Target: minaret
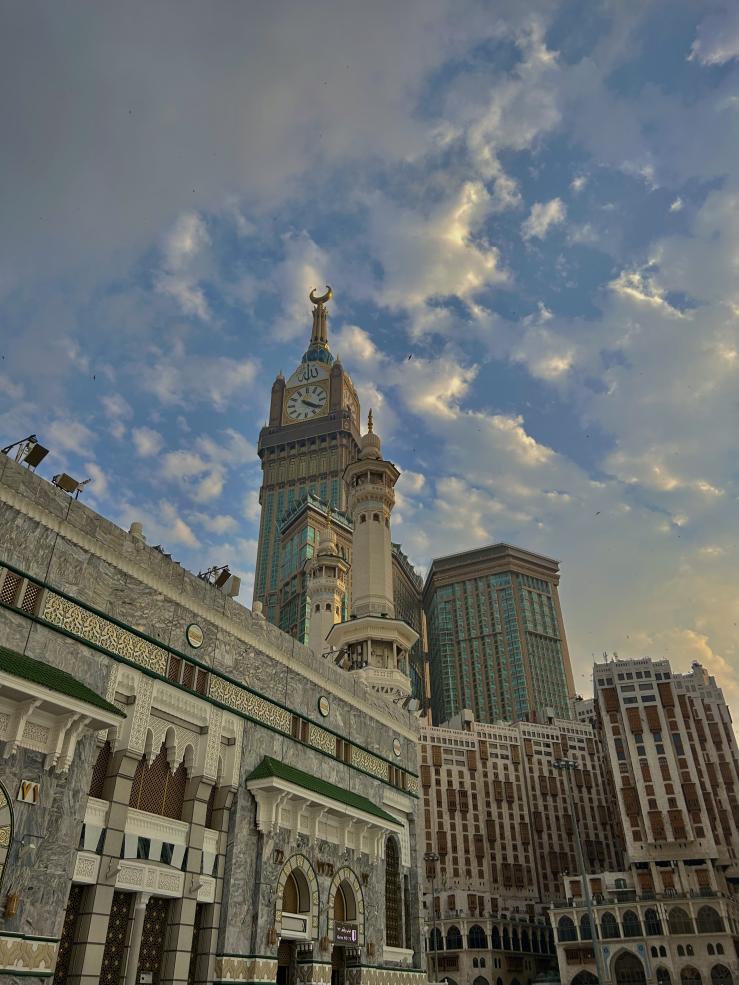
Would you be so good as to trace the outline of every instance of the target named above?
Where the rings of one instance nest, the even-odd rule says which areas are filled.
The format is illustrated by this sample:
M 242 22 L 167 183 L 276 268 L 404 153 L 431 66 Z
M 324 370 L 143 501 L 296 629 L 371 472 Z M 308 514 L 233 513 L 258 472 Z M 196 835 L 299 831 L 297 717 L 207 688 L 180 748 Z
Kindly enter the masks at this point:
M 344 478 L 348 488 L 348 508 L 353 520 L 352 614 L 358 617 L 368 615 L 395 617 L 393 593 L 390 527 L 390 515 L 395 502 L 394 487 L 401 473 L 393 463 L 382 459 L 380 438 L 374 432 L 371 409 L 368 416 L 367 432 L 361 439 L 359 459 L 346 468 Z
M 361 438 L 358 461 L 348 464 L 344 473 L 353 525 L 352 564 L 352 609 L 350 619 L 329 629 L 327 642 L 340 652 L 339 665 L 358 674 L 374 689 L 396 701 L 408 697 L 412 691 L 408 671 L 408 652 L 419 636 L 405 621 L 396 619 L 393 595 L 390 524 L 390 515 L 395 501 L 394 488 L 400 473 L 394 464 L 382 458 L 380 438 L 374 431 L 370 410 L 367 433 Z
M 322 533 L 317 554 L 307 565 L 308 583 L 308 594 L 310 602 L 310 626 L 308 644 L 317 654 L 322 654 L 326 649 L 326 639 L 331 628 L 342 619 L 342 607 L 346 592 L 347 583 L 346 576 L 350 565 L 339 553 L 335 532 L 331 523 L 330 511 L 327 526 Z

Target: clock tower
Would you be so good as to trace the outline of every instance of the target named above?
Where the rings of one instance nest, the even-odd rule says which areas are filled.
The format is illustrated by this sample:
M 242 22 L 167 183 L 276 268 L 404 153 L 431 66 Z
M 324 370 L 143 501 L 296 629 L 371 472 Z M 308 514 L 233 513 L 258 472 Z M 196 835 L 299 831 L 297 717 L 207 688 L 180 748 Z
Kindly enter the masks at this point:
M 360 408 L 356 392 L 348 374 L 329 350 L 326 304 L 332 296 L 330 287 L 321 297 L 311 292 L 313 322 L 310 343 L 295 371 L 286 381 L 280 372 L 272 386 L 268 424 L 260 432 L 258 446 L 263 475 L 260 493 L 261 514 L 253 600 L 260 603 L 268 620 L 306 643 L 310 633 L 305 563 L 317 551 L 329 508 L 334 511 L 334 521 L 339 531 L 345 522 L 349 534 L 346 485 L 343 476 L 347 466 L 358 459 L 360 444 Z M 338 545 L 350 561 L 350 533 L 346 546 Z

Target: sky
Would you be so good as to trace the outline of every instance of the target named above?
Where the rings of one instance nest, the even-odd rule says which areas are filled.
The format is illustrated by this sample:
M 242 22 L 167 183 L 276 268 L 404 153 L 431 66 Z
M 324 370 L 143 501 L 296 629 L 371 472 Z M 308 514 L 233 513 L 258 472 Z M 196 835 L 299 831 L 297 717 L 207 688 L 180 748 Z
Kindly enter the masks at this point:
M 358 388 L 364 412 L 372 407 L 385 454 L 402 469 L 392 531 L 421 572 L 438 556 L 500 540 L 559 559 L 564 620 L 578 689 L 589 694 L 592 662 L 603 655 L 668 657 L 679 671 L 699 659 L 718 679 L 739 715 L 738 587 L 739 413 L 739 5 L 682 0 L 427 0 L 220 2 L 24 3 L 0 2 L 0 444 L 34 433 L 52 451 L 38 472 L 90 478 L 83 501 L 124 527 L 140 519 L 149 538 L 194 572 L 224 562 L 243 576 L 242 601 L 250 605 L 259 517 L 257 440 L 276 372 L 292 373 L 311 334 L 308 290 L 331 284 L 330 341 Z

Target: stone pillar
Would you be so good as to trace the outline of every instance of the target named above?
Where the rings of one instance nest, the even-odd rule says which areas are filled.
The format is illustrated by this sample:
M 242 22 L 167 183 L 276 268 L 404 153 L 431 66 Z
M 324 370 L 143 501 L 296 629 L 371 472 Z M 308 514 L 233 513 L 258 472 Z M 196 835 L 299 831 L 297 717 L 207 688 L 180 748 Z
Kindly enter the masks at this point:
M 218 944 L 225 864 L 225 855 L 219 851 L 214 872 L 216 880 L 214 902 L 205 906 L 200 928 L 198 954 L 195 962 L 194 979 L 195 985 L 207 985 L 213 981 L 215 976 L 215 961 Z M 224 786 L 216 789 L 211 822 L 213 828 L 224 834 L 228 831 L 231 807 L 235 791 L 230 787 Z
M 103 792 L 104 798 L 110 801 L 106 832 L 100 862 L 98 882 L 83 894 L 80 915 L 77 921 L 69 968 L 68 985 L 95 985 L 99 982 L 111 908 L 123 841 L 132 783 L 139 760 L 122 751 L 112 756 Z
M 134 910 L 129 943 L 127 954 L 125 976 L 125 985 L 135 985 L 140 954 L 141 943 L 147 904 L 149 900 L 149 894 L 135 893 Z
M 184 881 L 183 897 L 170 903 L 169 922 L 165 937 L 160 979 L 161 985 L 187 985 L 191 954 L 194 943 L 193 936 L 197 897 L 202 867 L 203 842 L 208 801 L 212 784 L 200 777 L 188 780 L 182 812 L 182 820 L 190 824 L 187 858 L 187 868 Z

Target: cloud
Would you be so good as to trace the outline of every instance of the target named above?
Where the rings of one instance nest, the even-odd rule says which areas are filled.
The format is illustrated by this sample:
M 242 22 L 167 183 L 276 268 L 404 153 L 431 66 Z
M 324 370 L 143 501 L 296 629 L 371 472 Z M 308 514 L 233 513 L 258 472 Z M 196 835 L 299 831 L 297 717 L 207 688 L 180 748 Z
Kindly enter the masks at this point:
M 226 356 L 211 356 L 188 352 L 182 339 L 175 338 L 168 350 L 153 348 L 149 359 L 139 367 L 138 382 L 143 389 L 155 395 L 164 406 L 191 406 L 195 403 L 205 402 L 211 404 L 216 410 L 223 411 L 229 407 L 232 397 L 248 392 L 256 377 L 259 367 L 258 362 L 252 358 L 237 359 Z
M 739 57 L 739 13 L 734 4 L 728 4 L 724 10 L 710 15 L 699 25 L 696 37 L 692 45 L 689 58 L 707 66 L 719 66 Z
M 178 218 L 164 242 L 163 249 L 163 267 L 155 279 L 156 290 L 174 299 L 184 314 L 194 316 L 204 321 L 209 320 L 211 316 L 203 288 L 198 284 L 193 271 L 194 263 L 211 242 L 204 220 L 196 212 L 186 212 Z
M 105 414 L 113 421 L 124 420 L 130 419 L 133 415 L 133 409 L 126 399 L 121 395 L 117 393 L 112 393 L 104 396 L 101 399 Z
M 532 205 L 529 216 L 521 226 L 521 234 L 525 241 L 534 238 L 544 239 L 551 228 L 564 222 L 566 217 L 566 207 L 560 198 L 555 198 L 547 202 L 537 202 Z
M 90 487 L 90 491 L 96 499 L 104 498 L 108 492 L 108 477 L 101 467 L 93 461 L 84 462 L 84 468 L 86 475 L 93 479 Z
M 69 418 L 58 418 L 47 426 L 46 431 L 49 436 L 50 447 L 83 454 L 85 450 L 94 444 L 96 440 L 96 435 L 88 426 L 79 421 Z
M 276 337 L 283 340 L 304 337 L 309 333 L 311 325 L 311 309 L 308 299 L 309 292 L 315 289 L 322 290 L 329 276 L 330 265 L 326 254 L 312 239 L 306 231 L 298 233 L 288 233 L 283 238 L 284 259 L 276 267 L 271 278 L 272 289 L 280 298 L 281 310 L 272 328 Z M 332 303 L 332 315 L 336 309 L 336 304 Z
M 651 271 L 651 265 L 641 270 L 622 271 L 620 275 L 609 285 L 612 290 L 624 297 L 643 305 L 655 307 L 671 317 L 678 318 L 685 317 L 682 312 L 667 301 L 664 290 L 659 284 L 655 276 Z
M 382 266 L 382 301 L 389 307 L 406 310 L 423 309 L 431 299 L 453 296 L 466 300 L 471 299 L 481 290 L 506 282 L 507 275 L 501 263 L 499 250 L 481 234 L 481 228 L 492 211 L 492 200 L 483 183 L 478 181 L 469 181 L 462 184 L 454 193 L 424 212 L 412 211 L 378 193 L 370 197 L 369 233 L 373 250 Z
M 233 516 L 222 514 L 208 514 L 200 512 L 195 512 L 188 515 L 190 522 L 201 527 L 211 533 L 221 535 L 233 532 L 239 528 L 238 522 Z
M 119 510 L 119 523 L 127 530 L 133 521 L 142 522 L 147 542 L 151 545 L 161 543 L 165 549 L 177 545 L 192 549 L 200 546 L 200 542 L 187 522 L 183 519 L 175 505 L 171 501 L 162 499 L 157 503 L 155 508 L 148 509 L 140 504 L 123 503 Z
M 143 426 L 141 427 L 132 429 L 131 435 L 137 455 L 141 457 L 150 457 L 158 454 L 164 444 L 164 438 L 160 433 L 148 427 Z

